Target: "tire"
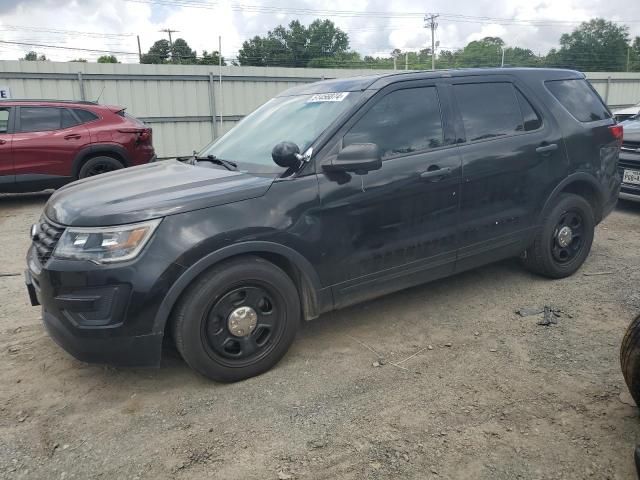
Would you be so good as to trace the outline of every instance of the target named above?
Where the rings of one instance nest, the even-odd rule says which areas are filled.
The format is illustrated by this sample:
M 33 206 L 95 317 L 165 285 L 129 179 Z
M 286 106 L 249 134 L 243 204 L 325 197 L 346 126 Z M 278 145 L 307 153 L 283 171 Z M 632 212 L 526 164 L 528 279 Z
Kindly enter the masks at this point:
M 112 157 L 106 156 L 98 156 L 90 159 L 86 161 L 79 171 L 78 178 L 81 179 L 124 168 L 124 165 L 118 160 Z
M 591 205 L 582 197 L 574 194 L 565 193 L 560 195 L 555 205 L 548 210 L 532 245 L 525 251 L 523 259 L 524 267 L 533 272 L 551 278 L 563 278 L 571 275 L 579 269 L 589 254 L 593 240 L 595 224 L 594 216 Z M 570 233 L 562 238 L 561 237 L 564 227 L 568 228 Z M 565 241 L 571 242 L 563 247 Z M 579 224 L 575 224 L 576 220 Z
M 623 376 L 631 394 L 637 404 L 640 405 L 640 314 L 628 327 L 622 341 L 620 351 L 620 363 Z
M 174 309 L 171 320 L 172 335 L 178 350 L 188 365 L 209 379 L 221 382 L 234 382 L 258 375 L 272 368 L 286 353 L 295 337 L 301 318 L 301 307 L 298 292 L 290 277 L 281 269 L 260 257 L 246 256 L 221 263 L 204 273 L 189 286 Z M 238 324 L 231 325 L 234 317 Z

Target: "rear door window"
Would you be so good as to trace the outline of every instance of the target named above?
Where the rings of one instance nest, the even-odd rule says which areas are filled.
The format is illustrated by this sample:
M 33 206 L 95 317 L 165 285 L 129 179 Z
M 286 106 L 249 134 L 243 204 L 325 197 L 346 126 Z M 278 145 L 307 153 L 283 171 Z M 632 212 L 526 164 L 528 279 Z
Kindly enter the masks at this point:
M 586 80 L 582 79 L 550 81 L 545 82 L 548 89 L 553 95 L 575 118 L 581 122 L 588 122 L 602 120 L 611 118 L 611 114 L 599 96 Z
M 516 94 L 520 108 L 523 120 L 524 131 L 531 131 L 536 130 L 542 126 L 542 121 L 541 119 L 529 102 L 520 91 L 516 88 Z
M 67 110 L 54 107 L 24 107 L 20 107 L 20 132 L 31 132 L 57 130 L 61 128 L 62 120 L 62 110 Z
M 69 128 L 73 126 L 77 125 L 80 123 L 73 115 L 68 109 L 60 109 L 61 111 L 61 128 Z
M 453 86 L 464 127 L 467 141 L 477 141 L 511 135 L 524 130 L 524 121 L 516 95 L 516 91 L 512 84 L 507 82 L 498 82 L 494 83 L 458 84 Z
M 0 109 L 0 134 L 2 133 L 6 133 L 8 132 L 9 120 L 10 110 L 6 108 L 2 108 L 4 109 Z
M 443 146 L 443 132 L 438 95 L 435 87 L 420 87 L 393 91 L 384 97 L 360 118 L 345 136 L 343 140 L 343 146 L 359 143 L 375 143 L 379 146 L 383 159 L 405 154 L 409 154 Z

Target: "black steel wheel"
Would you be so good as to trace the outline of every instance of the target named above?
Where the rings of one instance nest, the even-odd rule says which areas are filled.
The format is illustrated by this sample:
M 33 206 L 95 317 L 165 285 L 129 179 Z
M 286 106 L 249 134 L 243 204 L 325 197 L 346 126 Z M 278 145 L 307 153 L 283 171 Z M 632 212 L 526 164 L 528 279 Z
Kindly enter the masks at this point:
M 271 290 L 270 286 L 246 283 L 231 289 L 213 303 L 200 324 L 202 329 L 201 336 L 208 352 L 222 364 L 232 366 L 240 366 L 252 363 L 267 355 L 282 335 L 284 324 L 280 321 L 284 302 L 279 292 Z
M 581 250 L 585 246 L 584 237 L 584 220 L 579 209 L 572 209 L 564 212 L 560 217 L 553 232 L 551 251 L 554 258 L 557 262 L 563 264 L 571 261 L 579 255 Z
M 541 227 L 536 236 L 532 245 L 524 252 L 523 261 L 526 268 L 533 272 L 552 278 L 563 278 L 571 275 L 579 269 L 586 259 L 590 251 L 593 240 L 595 226 L 594 213 L 591 205 L 585 198 L 574 194 L 565 193 L 560 195 L 554 205 L 548 209 L 543 219 Z
M 274 366 L 284 355 L 293 341 L 300 321 L 300 302 L 298 292 L 290 277 L 277 266 L 259 257 L 247 256 L 227 261 L 215 266 L 203 274 L 189 286 L 174 309 L 171 320 L 172 334 L 178 350 L 189 365 L 202 374 L 216 381 L 229 382 L 245 379 L 260 374 Z
M 80 171 L 77 177 L 81 179 L 113 171 L 118 170 L 124 167 L 121 162 L 114 158 L 106 156 L 102 156 L 98 157 L 92 158 L 85 162 Z

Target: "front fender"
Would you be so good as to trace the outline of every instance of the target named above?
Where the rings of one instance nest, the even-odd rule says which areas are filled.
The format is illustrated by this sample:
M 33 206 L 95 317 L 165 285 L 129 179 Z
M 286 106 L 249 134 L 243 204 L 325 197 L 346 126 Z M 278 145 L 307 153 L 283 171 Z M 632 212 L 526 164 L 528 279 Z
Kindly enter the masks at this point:
M 156 314 L 152 333 L 160 333 L 164 331 L 168 319 L 175 304 L 188 285 L 199 275 L 209 268 L 218 263 L 232 257 L 244 254 L 274 254 L 285 258 L 299 269 L 309 284 L 312 293 L 306 301 L 311 303 L 306 307 L 312 312 L 320 312 L 328 309 L 328 305 L 332 303 L 328 289 L 322 289 L 319 277 L 310 262 L 303 256 L 291 248 L 277 243 L 264 241 L 248 241 L 227 246 L 208 254 L 189 267 L 174 283 L 165 296 Z

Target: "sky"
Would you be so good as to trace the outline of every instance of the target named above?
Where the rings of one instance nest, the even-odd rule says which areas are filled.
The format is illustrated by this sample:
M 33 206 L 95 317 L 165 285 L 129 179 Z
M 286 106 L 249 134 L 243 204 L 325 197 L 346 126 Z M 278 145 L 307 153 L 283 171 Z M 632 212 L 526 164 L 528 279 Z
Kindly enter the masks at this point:
M 430 44 L 430 31 L 424 27 L 424 15 L 430 13 L 440 14 L 435 35 L 441 49 L 456 49 L 485 36 L 499 36 L 509 45 L 529 48 L 539 55 L 558 47 L 561 34 L 569 32 L 582 22 L 598 16 L 628 25 L 631 36 L 640 35 L 640 1 L 634 0 L 449 0 L 435 0 L 428 3 L 415 0 L 266 0 L 0 0 L 0 41 L 16 43 L 0 43 L 0 59 L 18 59 L 31 49 L 44 54 L 51 60 L 66 61 L 77 58 L 96 59 L 102 53 L 71 49 L 111 50 L 122 62 L 137 62 L 137 34 L 140 38 L 143 54 L 158 39 L 167 38 L 161 29 L 177 30 L 172 39 L 183 38 L 200 54 L 205 50 L 218 50 L 218 37 L 222 37 L 222 54 L 227 59 L 235 58 L 244 40 L 296 19 L 307 25 L 316 18 L 329 18 L 348 34 L 352 48 L 364 55 L 387 56 L 394 49 L 416 51 Z M 17 43 L 52 45 L 67 48 L 61 49 L 23 45 Z

